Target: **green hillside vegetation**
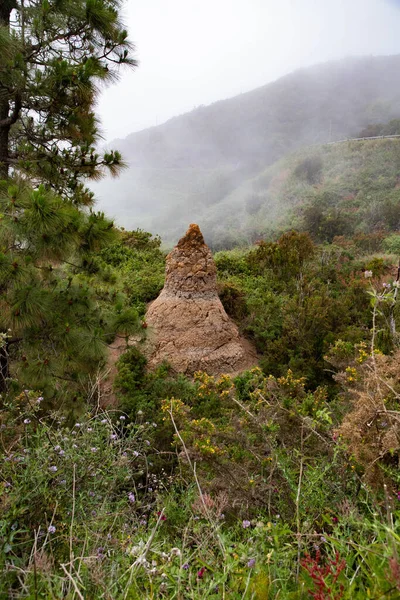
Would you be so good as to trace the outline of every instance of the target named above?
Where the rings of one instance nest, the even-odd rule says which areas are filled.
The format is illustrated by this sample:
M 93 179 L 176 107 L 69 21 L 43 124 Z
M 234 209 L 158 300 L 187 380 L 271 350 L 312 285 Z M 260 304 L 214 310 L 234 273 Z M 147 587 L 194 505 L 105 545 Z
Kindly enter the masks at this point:
M 245 245 L 263 239 L 272 239 L 279 232 L 292 228 L 308 231 L 316 242 L 332 241 L 335 237 L 344 239 L 336 242 L 345 243 L 345 237 L 354 238 L 352 242 L 371 250 L 386 249 L 384 239 L 399 229 L 399 206 L 400 139 L 388 139 L 347 142 L 321 146 L 312 146 L 285 157 L 267 168 L 257 176 L 244 183 L 217 205 L 210 208 L 204 224 L 211 245 L 216 250 L 241 244 Z
M 100 408 L 95 394 L 75 405 L 56 405 L 32 382 L 17 392 L 18 379 L 2 401 L 0 434 L 3 448 L 1 558 L 3 597 L 23 586 L 39 597 L 80 594 L 84 597 L 145 598 L 167 597 L 218 598 L 223 593 L 232 598 L 333 598 L 396 597 L 398 586 L 396 554 L 398 547 L 398 418 L 400 385 L 397 370 L 399 355 L 397 336 L 390 330 L 396 255 L 368 253 L 354 245 L 349 249 L 335 244 L 315 244 L 307 233 L 289 231 L 273 242 L 216 253 L 220 295 L 226 309 L 258 347 L 261 366 L 235 377 L 212 377 L 200 372 L 192 379 L 172 373 L 167 364 L 150 374 L 140 348 L 132 347 L 119 360 L 115 389 L 120 404 L 108 410 Z M 164 263 L 159 240 L 142 231 L 122 232 L 98 255 L 110 281 L 102 281 L 103 292 L 119 289 L 136 313 L 143 316 L 145 303 L 156 296 L 162 284 Z
M 400 219 L 400 195 L 399 191 L 400 153 L 400 141 L 396 139 L 358 141 L 329 145 L 299 153 L 268 170 L 252 183 L 260 206 L 254 206 L 259 220 L 266 220 L 268 215 L 268 203 L 265 198 L 272 197 L 284 216 L 282 221 L 307 230 L 315 240 L 320 242 L 331 241 L 336 237 L 345 236 L 360 238 L 368 234 L 379 234 L 382 238 L 399 229 Z

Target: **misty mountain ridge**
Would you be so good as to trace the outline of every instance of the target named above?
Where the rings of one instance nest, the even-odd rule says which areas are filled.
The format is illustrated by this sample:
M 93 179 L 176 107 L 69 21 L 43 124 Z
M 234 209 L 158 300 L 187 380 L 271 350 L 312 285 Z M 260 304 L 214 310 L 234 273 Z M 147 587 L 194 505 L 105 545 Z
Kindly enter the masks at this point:
M 105 180 L 93 186 L 102 208 L 114 214 L 119 224 L 127 228 L 141 227 L 160 233 L 165 242 L 174 242 L 189 221 L 199 222 L 211 244 L 221 222 L 212 223 L 213 215 L 220 221 L 222 212 L 232 219 L 227 199 L 240 189 L 240 198 L 233 202 L 232 208 L 246 201 L 246 194 L 251 194 L 251 180 L 280 158 L 304 146 L 319 144 L 355 136 L 363 129 L 372 124 L 385 122 L 400 116 L 400 55 L 395 56 L 350 58 L 298 70 L 262 87 L 173 118 L 161 125 L 131 134 L 124 139 L 114 141 L 112 146 L 121 151 L 129 167 L 117 181 Z

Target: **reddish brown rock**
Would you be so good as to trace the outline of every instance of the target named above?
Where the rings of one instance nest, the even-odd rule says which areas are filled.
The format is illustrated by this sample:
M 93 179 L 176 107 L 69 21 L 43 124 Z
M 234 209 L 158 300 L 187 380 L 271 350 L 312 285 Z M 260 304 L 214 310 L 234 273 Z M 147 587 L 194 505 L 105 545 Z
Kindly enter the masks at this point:
M 146 349 L 150 368 L 154 368 L 164 361 L 168 362 L 176 372 L 191 374 L 200 369 L 210 374 L 233 373 L 252 367 L 257 363 L 257 355 L 249 342 L 241 337 L 237 327 L 227 315 L 217 294 L 216 277 L 216 267 L 210 250 L 204 240 L 198 225 L 192 224 L 186 234 L 168 256 L 166 263 L 166 279 L 164 287 L 158 298 L 150 305 L 146 317 L 148 327 L 148 338 Z

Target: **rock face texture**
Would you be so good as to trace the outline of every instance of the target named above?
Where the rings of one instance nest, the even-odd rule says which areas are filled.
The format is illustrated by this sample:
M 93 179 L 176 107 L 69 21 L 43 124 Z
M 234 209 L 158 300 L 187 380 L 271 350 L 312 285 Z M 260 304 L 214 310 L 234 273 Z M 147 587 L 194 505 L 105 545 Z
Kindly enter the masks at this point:
M 257 354 L 249 342 L 241 337 L 236 326 L 227 315 L 217 294 L 216 277 L 216 267 L 210 250 L 204 240 L 198 225 L 192 224 L 186 234 L 167 257 L 165 285 L 159 296 L 149 307 L 146 317 L 149 335 L 146 350 L 150 368 L 154 368 L 165 360 L 177 371 L 190 375 L 199 370 L 205 371 L 209 374 L 234 373 L 254 366 L 257 362 Z

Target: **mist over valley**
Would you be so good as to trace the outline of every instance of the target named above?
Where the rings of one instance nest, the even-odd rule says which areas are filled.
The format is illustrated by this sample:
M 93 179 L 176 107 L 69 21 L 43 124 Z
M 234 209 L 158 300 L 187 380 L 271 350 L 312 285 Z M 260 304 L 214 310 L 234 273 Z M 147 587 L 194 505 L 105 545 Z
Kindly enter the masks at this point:
M 272 188 L 260 185 L 260 176 L 267 169 L 278 178 L 282 164 L 273 165 L 289 154 L 305 149 L 306 154 L 319 145 L 358 136 L 369 126 L 386 123 L 400 116 L 400 56 L 347 58 L 301 69 L 253 91 L 197 108 L 191 112 L 173 118 L 161 125 L 138 132 L 112 142 L 110 146 L 121 151 L 128 166 L 117 180 L 109 178 L 92 185 L 98 199 L 98 207 L 115 217 L 118 224 L 128 229 L 142 228 L 161 235 L 164 243 L 169 246 L 177 240 L 189 222 L 199 222 L 208 243 L 217 249 L 231 244 L 230 239 L 250 243 L 266 234 L 285 216 L 288 207 L 280 202 Z

